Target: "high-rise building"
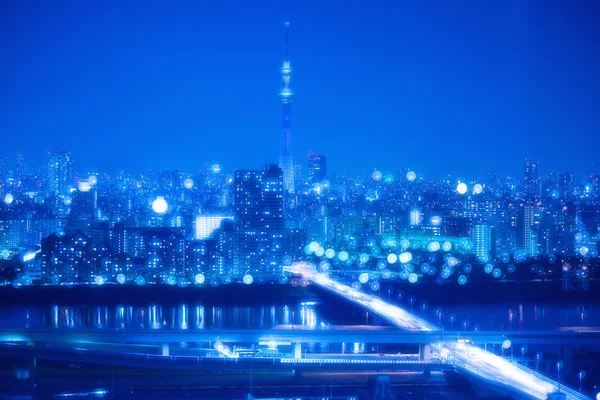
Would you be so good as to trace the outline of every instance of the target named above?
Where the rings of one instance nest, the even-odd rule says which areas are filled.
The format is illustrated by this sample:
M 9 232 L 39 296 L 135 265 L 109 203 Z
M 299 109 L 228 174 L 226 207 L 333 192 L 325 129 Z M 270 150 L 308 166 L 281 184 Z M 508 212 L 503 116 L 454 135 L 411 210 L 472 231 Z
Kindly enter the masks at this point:
M 559 177 L 559 190 L 561 198 L 566 199 L 572 199 L 574 195 L 574 190 L 573 173 L 561 173 Z
M 235 216 L 234 231 L 235 242 L 233 275 L 238 277 L 248 273 L 265 277 L 267 278 L 281 274 L 282 270 L 281 265 L 283 250 L 284 219 L 283 214 L 283 177 L 282 170 L 275 165 L 270 165 L 261 170 L 236 170 L 234 176 L 234 212 Z
M 280 155 L 279 166 L 283 172 L 283 187 L 286 192 L 294 192 L 294 167 L 292 158 L 291 141 L 291 123 L 292 101 L 294 95 L 291 89 L 291 65 L 288 56 L 288 35 L 289 23 L 285 22 L 285 55 L 282 70 L 282 88 L 279 94 L 282 105 L 282 123 L 281 132 Z
M 539 176 L 538 172 L 539 162 L 530 160 L 525 160 L 524 167 L 524 194 L 526 199 L 532 201 L 539 199 Z
M 24 176 L 26 171 L 26 166 L 23 153 L 19 150 L 16 154 L 16 160 L 15 177 L 15 181 L 20 187 L 20 182 L 22 182 Z
M 486 224 L 476 224 L 472 226 L 471 234 L 473 245 L 473 252 L 477 259 L 483 262 L 488 262 L 490 258 L 492 240 L 491 233 L 491 226 Z
M 536 208 L 532 206 L 524 206 L 523 209 L 523 216 L 521 228 L 522 242 L 522 249 L 526 257 L 538 257 L 538 236 L 537 231 L 535 228 L 535 224 Z
M 308 180 L 311 182 L 320 182 L 326 179 L 327 175 L 327 155 L 323 154 L 315 153 L 310 153 L 308 156 Z
M 228 220 L 233 221 L 233 216 L 229 215 L 219 214 L 211 214 L 209 215 L 201 215 L 196 217 L 195 224 L 195 230 L 194 239 L 199 240 L 205 240 L 211 237 L 214 231 L 220 228 L 223 220 Z
M 59 151 L 61 152 L 51 154 L 48 166 L 48 185 L 49 191 L 55 194 L 64 194 L 68 193 L 69 189 L 73 182 L 73 164 L 69 153 L 63 150 Z

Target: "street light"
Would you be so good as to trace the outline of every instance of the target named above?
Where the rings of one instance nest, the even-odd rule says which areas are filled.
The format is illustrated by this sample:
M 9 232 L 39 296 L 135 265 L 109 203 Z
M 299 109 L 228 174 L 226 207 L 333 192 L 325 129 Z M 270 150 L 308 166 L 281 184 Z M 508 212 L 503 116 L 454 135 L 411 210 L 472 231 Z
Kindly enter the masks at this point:
M 558 392 L 560 392 L 560 372 L 562 369 L 564 365 L 563 361 L 558 361 L 556 362 L 557 376 L 557 382 Z
M 543 357 L 543 352 L 539 351 L 537 352 L 536 353 L 536 369 L 539 374 L 539 367 L 540 361 Z
M 522 345 L 521 347 L 522 361 L 524 365 L 525 363 L 525 354 L 527 351 L 528 350 L 527 345 Z
M 582 393 L 582 382 L 585 377 L 586 373 L 584 370 L 582 370 L 578 373 L 579 381 L 579 392 Z

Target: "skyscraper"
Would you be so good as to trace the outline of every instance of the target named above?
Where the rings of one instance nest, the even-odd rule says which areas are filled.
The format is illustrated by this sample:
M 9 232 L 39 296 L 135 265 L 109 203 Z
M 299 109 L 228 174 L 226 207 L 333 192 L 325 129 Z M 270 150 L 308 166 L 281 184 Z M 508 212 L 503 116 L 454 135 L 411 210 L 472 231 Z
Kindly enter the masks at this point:
M 530 160 L 525 160 L 524 169 L 525 174 L 524 179 L 524 193 L 526 200 L 532 201 L 537 200 L 539 196 L 538 183 L 538 172 L 539 162 Z
M 69 153 L 63 150 L 59 151 L 61 152 L 51 154 L 48 166 L 48 186 L 51 193 L 58 194 L 66 194 L 73 182 L 73 164 Z
M 323 154 L 315 153 L 309 153 L 308 158 L 308 164 L 309 174 L 308 178 L 310 182 L 320 182 L 326 179 L 327 173 L 327 155 Z
M 292 100 L 294 95 L 291 89 L 291 65 L 288 56 L 288 36 L 289 22 L 285 22 L 285 53 L 282 70 L 282 88 L 279 94 L 282 105 L 282 125 L 281 132 L 280 155 L 279 166 L 283 173 L 283 187 L 286 192 L 294 192 L 294 170 L 291 147 L 291 112 Z
M 282 267 L 284 223 L 283 210 L 283 175 L 281 169 L 275 165 L 268 165 L 262 171 L 252 170 L 236 170 L 234 176 L 234 211 L 235 215 L 234 230 L 234 238 L 235 244 L 233 274 L 238 277 L 248 273 L 269 278 L 281 274 Z
M 473 243 L 473 251 L 478 260 L 484 262 L 488 262 L 490 258 L 492 240 L 491 233 L 491 226 L 486 224 L 477 224 L 473 226 L 471 234 Z
M 572 199 L 574 196 L 574 179 L 572 173 L 561 173 L 559 177 L 559 186 L 560 196 L 564 199 Z
M 538 257 L 538 233 L 535 227 L 536 208 L 532 206 L 524 206 L 522 211 L 523 213 L 521 229 L 522 247 L 523 252 L 526 257 Z
M 16 154 L 16 158 L 15 179 L 15 183 L 17 183 L 21 182 L 25 174 L 26 166 L 24 159 L 24 155 L 20 149 Z

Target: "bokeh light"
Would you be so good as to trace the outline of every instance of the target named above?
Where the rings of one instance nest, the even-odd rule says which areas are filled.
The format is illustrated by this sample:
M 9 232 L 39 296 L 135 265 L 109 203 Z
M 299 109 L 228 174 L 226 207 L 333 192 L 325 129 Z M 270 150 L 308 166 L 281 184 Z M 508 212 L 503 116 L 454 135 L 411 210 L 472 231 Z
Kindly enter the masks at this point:
M 461 182 L 457 185 L 456 190 L 459 194 L 464 195 L 468 190 L 468 188 L 466 184 Z
M 412 273 L 408 275 L 408 281 L 413 284 L 417 282 L 418 280 L 418 275 L 416 273 Z
M 361 273 L 358 278 L 360 283 L 364 284 L 368 282 L 369 278 L 369 274 L 367 273 Z
M 374 171 L 372 175 L 372 179 L 376 181 L 380 181 L 382 178 L 382 174 L 381 172 L 376 170 L 377 171 Z
M 407 180 L 412 182 L 413 181 L 416 179 L 416 173 L 413 171 L 408 171 L 406 175 Z
M 163 196 L 158 196 L 152 203 L 152 209 L 155 213 L 159 214 L 163 214 L 167 212 L 168 208 L 168 204 L 164 198 Z
M 188 178 L 186 179 L 185 179 L 183 184 L 186 189 L 192 189 L 194 185 L 194 181 L 192 179 Z
M 78 190 L 81 192 L 88 192 L 90 191 L 92 187 L 88 181 L 80 181 L 78 185 Z
M 199 285 L 204 283 L 206 279 L 204 274 L 200 273 L 199 273 L 195 275 L 194 278 L 195 283 Z
M 242 278 L 244 284 L 249 285 L 253 283 L 254 279 L 252 275 L 248 274 L 247 274 L 243 276 L 243 280 Z

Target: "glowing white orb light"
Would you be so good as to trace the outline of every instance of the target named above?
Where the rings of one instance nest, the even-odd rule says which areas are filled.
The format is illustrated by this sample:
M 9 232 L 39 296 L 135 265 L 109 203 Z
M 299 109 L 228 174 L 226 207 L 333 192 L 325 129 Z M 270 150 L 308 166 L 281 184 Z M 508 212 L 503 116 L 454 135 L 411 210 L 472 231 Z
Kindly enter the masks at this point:
M 116 281 L 120 284 L 124 284 L 126 280 L 126 278 L 124 274 L 120 273 L 116 276 Z
M 199 273 L 195 275 L 194 279 L 195 283 L 199 285 L 204 283 L 206 278 L 205 279 L 205 275 L 201 273 Z
M 158 196 L 152 203 L 152 209 L 155 213 L 159 214 L 163 214 L 167 212 L 168 207 L 168 203 L 166 201 L 163 196 Z
M 411 273 L 410 275 L 409 273 L 408 280 L 409 282 L 414 284 L 415 283 L 418 281 L 418 275 L 415 273 Z
M 412 254 L 409 252 L 404 252 L 400 254 L 399 259 L 401 263 L 409 263 L 412 259 Z
M 428 251 L 431 252 L 437 252 L 440 248 L 441 247 L 439 242 L 435 241 L 434 242 L 430 242 L 427 246 Z
M 586 256 L 588 254 L 589 250 L 589 248 L 585 246 L 583 246 L 579 248 L 579 252 L 582 256 Z
M 341 251 L 338 255 L 338 257 L 340 261 L 344 261 L 348 260 L 349 256 L 348 252 L 344 251 Z
M 452 243 L 447 241 L 445 241 L 442 245 L 442 249 L 447 252 L 451 250 L 452 248 Z
M 478 183 L 474 185 L 473 189 L 473 193 L 476 194 L 481 194 L 483 190 L 483 186 L 480 184 Z
M 379 282 L 375 281 L 373 281 L 370 285 L 370 289 L 373 291 L 378 291 L 380 289 L 380 285 Z
M 319 257 L 323 257 L 324 253 L 325 255 L 325 250 L 321 247 L 319 247 L 319 248 L 315 250 L 314 255 L 315 253 L 315 256 Z
M 508 349 L 510 348 L 512 344 L 510 340 L 506 339 L 508 340 L 505 340 L 502 344 L 502 348 L 504 349 Z
M 397 254 L 391 253 L 387 255 L 387 260 L 389 264 L 393 264 L 397 262 L 398 258 Z
M 468 190 L 468 188 L 466 184 L 461 182 L 457 185 L 457 187 L 456 189 L 459 194 L 464 195 Z
M 325 251 L 325 257 L 329 259 L 333 258 L 335 255 L 335 250 L 331 248 L 330 248 Z
M 365 253 L 361 253 L 359 257 L 359 262 L 362 264 L 366 264 L 369 260 L 369 255 Z
M 382 178 L 382 173 L 379 171 L 374 171 L 372 175 L 373 180 L 378 181 L 380 181 Z
M 183 184 L 186 189 L 192 189 L 194 185 L 194 181 L 192 179 L 188 178 L 186 179 L 185 179 Z
M 412 182 L 413 181 L 416 179 L 416 173 L 413 171 L 408 171 L 406 175 L 407 180 Z
M 91 186 L 95 186 L 97 183 L 97 177 L 93 175 L 90 175 L 88 178 L 88 182 L 90 185 Z
M 245 274 L 243 278 L 243 282 L 247 285 L 248 285 L 252 284 L 254 279 L 252 275 L 248 274 Z
M 358 278 L 360 283 L 364 284 L 368 282 L 369 278 L 369 277 L 368 273 L 361 273 Z
M 8 205 L 9 205 L 14 201 L 14 197 L 11 193 L 7 193 L 4 198 L 4 202 Z
M 81 192 L 88 192 L 91 190 L 91 186 L 89 182 L 87 181 L 80 181 L 78 185 L 78 190 Z
M 320 244 L 318 242 L 314 241 L 308 245 L 311 252 L 315 252 L 320 246 Z
M 65 196 L 64 200 L 63 198 L 63 204 L 66 206 L 70 206 L 72 203 L 72 198 L 68 196 Z
M 405 250 L 410 247 L 410 240 L 406 239 L 402 239 L 400 242 L 400 245 L 403 250 Z
M 103 276 L 99 275 L 97 276 L 96 276 L 94 280 L 97 285 L 103 285 L 105 282 L 105 280 Z

